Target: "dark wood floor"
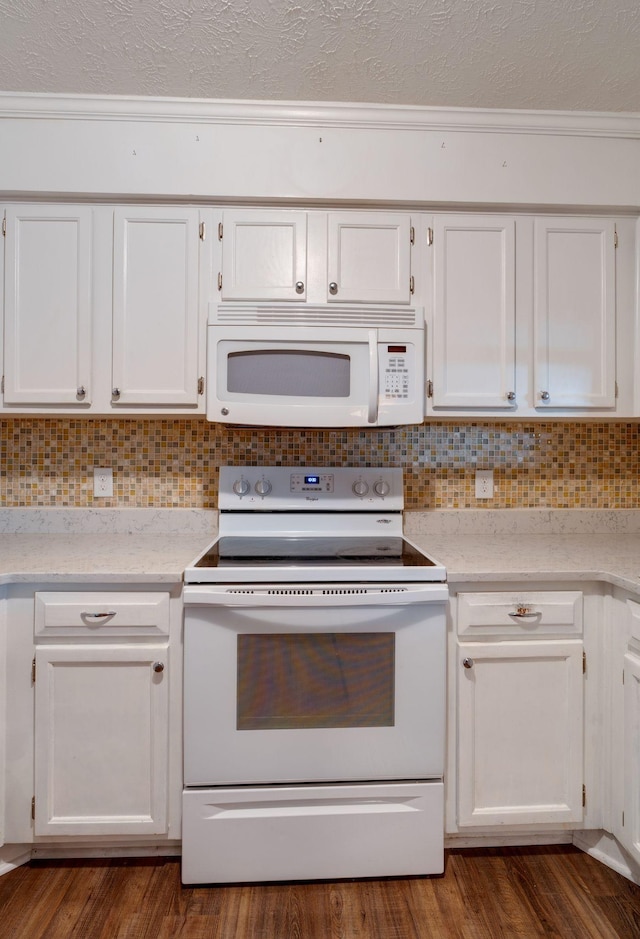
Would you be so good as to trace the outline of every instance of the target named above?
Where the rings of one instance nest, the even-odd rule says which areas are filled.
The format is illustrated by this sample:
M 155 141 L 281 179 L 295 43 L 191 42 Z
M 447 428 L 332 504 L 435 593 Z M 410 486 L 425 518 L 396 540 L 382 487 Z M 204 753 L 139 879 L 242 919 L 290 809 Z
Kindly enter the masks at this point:
M 571 846 L 448 851 L 444 877 L 187 888 L 181 886 L 178 859 L 33 862 L 0 878 L 0 939 L 246 939 L 495 939 L 540 938 L 574 939 L 638 939 L 640 935 L 640 889 Z

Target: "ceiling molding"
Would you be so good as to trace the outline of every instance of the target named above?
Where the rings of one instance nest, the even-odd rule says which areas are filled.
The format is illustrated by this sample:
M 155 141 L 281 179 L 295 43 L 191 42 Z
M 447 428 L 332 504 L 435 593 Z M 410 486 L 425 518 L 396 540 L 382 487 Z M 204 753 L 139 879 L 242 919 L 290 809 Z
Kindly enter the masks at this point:
M 415 131 L 541 134 L 572 136 L 640 139 L 640 113 L 482 109 L 284 101 L 227 100 L 132 96 L 108 96 L 17 93 L 0 93 L 0 119 L 28 119 L 103 121 L 136 121 L 176 123 L 271 125 L 277 126 L 340 127 Z

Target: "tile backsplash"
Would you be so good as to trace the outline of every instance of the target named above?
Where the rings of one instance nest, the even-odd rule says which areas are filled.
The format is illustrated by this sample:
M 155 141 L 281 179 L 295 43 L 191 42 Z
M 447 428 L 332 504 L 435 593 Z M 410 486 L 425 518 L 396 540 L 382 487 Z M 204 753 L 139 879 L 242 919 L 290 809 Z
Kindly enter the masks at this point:
M 223 464 L 403 466 L 405 473 L 405 500 L 407 509 L 468 508 L 634 508 L 640 506 L 639 424 L 626 422 L 544 423 L 438 422 L 386 430 L 311 430 L 232 428 L 211 424 L 202 419 L 80 420 L 76 419 L 21 419 L 0 420 L 0 506 L 145 507 L 214 508 L 217 503 L 217 468 Z M 114 498 L 93 499 L 93 466 L 113 468 Z M 480 501 L 475 498 L 475 469 L 494 469 L 495 498 Z

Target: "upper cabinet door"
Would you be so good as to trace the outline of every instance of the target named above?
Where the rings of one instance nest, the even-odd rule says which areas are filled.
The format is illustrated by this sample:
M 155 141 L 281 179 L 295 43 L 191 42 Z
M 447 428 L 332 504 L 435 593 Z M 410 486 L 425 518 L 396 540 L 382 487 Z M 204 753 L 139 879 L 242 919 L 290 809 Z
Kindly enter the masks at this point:
M 535 355 L 534 375 L 536 408 L 615 408 L 615 222 L 609 219 L 538 218 L 535 222 L 534 311 Z
M 356 302 L 385 303 L 410 303 L 412 290 L 411 275 L 411 223 L 409 215 L 386 213 L 365 213 L 349 212 L 328 214 L 328 227 L 327 300 L 345 303 Z
M 199 302 L 198 278 L 199 266 L 199 213 L 197 209 L 128 207 L 116 209 L 114 213 L 113 384 L 112 403 L 125 405 L 194 406 L 198 405 L 198 348 Z
M 433 373 L 433 408 L 512 409 L 515 396 L 515 220 L 509 217 L 470 215 L 447 215 L 434 218 L 433 259 L 434 284 L 432 349 Z
M 88 405 L 91 399 L 91 270 L 92 208 L 58 205 L 44 206 L 10 206 L 6 211 L 5 267 L 5 404 L 56 405 Z
M 301 211 L 247 210 L 243 211 L 226 211 L 223 216 L 222 231 L 223 239 L 222 268 L 220 292 L 222 300 L 265 301 L 306 301 L 307 227 L 307 214 Z

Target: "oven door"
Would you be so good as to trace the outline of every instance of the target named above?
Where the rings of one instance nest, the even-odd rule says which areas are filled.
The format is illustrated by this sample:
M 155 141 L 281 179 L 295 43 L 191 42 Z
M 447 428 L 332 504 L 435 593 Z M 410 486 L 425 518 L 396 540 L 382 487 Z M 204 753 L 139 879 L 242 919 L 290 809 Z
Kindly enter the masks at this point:
M 424 415 L 423 384 L 423 331 L 417 328 L 400 330 L 338 327 L 214 326 L 208 326 L 208 348 L 207 417 L 209 421 L 259 425 L 306 427 L 365 426 L 422 422 Z
M 202 786 L 367 780 L 408 780 L 442 777 L 444 766 L 445 686 L 445 607 L 448 589 L 443 585 L 296 585 L 271 587 L 258 584 L 241 586 L 190 586 L 185 588 L 184 744 L 185 786 Z

